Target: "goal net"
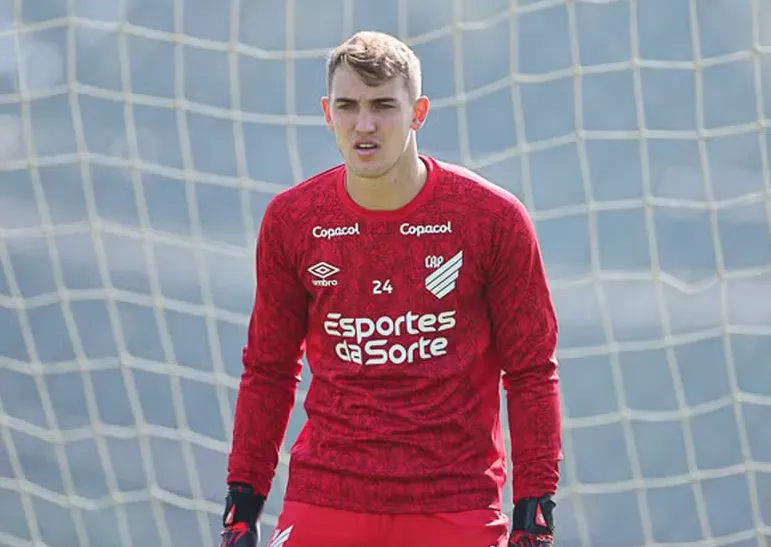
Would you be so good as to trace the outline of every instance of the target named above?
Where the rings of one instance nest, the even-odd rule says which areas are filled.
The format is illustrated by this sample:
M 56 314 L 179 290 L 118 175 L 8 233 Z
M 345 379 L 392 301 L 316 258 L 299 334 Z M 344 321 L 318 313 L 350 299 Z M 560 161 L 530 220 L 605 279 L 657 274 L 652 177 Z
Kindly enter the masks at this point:
M 587 547 L 668 545 L 760 547 L 771 544 L 771 196 L 768 129 L 771 106 L 771 7 L 763 0 L 387 0 L 375 2 L 296 0 L 210 2 L 203 0 L 5 0 L 0 9 L 0 545 L 68 547 L 211 546 L 217 542 L 240 359 L 253 292 L 253 248 L 262 213 L 274 193 L 340 160 L 320 113 L 326 51 L 357 29 L 380 29 L 405 37 L 424 61 L 425 89 L 434 107 L 418 138 L 423 152 L 470 167 L 521 197 L 535 218 L 560 318 L 565 457 L 558 507 L 558 545 Z M 306 371 L 262 527 L 267 538 L 281 506 L 289 449 L 303 423 L 303 395 L 310 379 Z

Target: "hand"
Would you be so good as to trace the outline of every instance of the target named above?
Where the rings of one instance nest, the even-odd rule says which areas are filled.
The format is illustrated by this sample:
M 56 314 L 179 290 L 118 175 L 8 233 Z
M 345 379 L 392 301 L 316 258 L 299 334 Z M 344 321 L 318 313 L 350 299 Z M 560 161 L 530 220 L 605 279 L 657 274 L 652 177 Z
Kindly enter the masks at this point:
M 223 515 L 223 527 L 220 547 L 256 547 L 260 541 L 259 529 L 257 523 L 262 511 L 265 501 L 265 497 L 254 493 L 250 486 L 242 484 L 230 484 L 226 500 L 226 506 Z
M 512 521 L 512 531 L 509 542 L 509 547 L 554 547 L 554 524 L 553 511 L 556 504 L 550 494 L 541 498 L 527 498 L 519 500 L 515 503 Z
M 554 547 L 553 538 L 552 536 L 544 535 L 535 535 L 525 532 L 514 532 L 510 537 L 509 547 Z
M 221 535 L 221 540 L 220 547 L 257 547 L 260 541 L 260 535 L 257 528 L 251 529 L 244 523 L 237 523 L 222 530 Z

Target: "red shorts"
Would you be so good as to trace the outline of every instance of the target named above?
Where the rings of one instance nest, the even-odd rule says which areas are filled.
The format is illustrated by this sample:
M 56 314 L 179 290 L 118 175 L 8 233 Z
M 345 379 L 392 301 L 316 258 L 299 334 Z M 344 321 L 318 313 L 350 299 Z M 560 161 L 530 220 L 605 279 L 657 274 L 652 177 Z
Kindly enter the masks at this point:
M 481 510 L 455 513 L 396 515 L 367 514 L 339 510 L 295 502 L 285 502 L 275 530 L 265 547 L 423 547 L 430 546 L 453 547 L 507 547 L 509 519 L 500 512 L 492 510 Z

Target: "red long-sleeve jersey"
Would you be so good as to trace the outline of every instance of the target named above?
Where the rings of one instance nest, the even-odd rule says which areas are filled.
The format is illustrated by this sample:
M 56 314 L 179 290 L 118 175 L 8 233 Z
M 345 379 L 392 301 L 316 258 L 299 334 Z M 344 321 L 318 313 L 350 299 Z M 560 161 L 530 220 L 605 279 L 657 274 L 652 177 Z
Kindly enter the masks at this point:
M 556 493 L 561 449 L 561 424 L 556 357 L 557 322 L 532 221 L 516 197 L 464 168 L 421 155 L 428 168 L 427 182 L 414 200 L 397 211 L 372 211 L 361 208 L 346 194 L 344 166 L 337 166 L 275 196 L 264 213 L 256 250 L 257 290 L 243 357 L 244 370 L 237 399 L 232 450 L 229 461 L 227 481 L 248 483 L 266 496 L 270 489 L 300 377 L 302 354 L 306 352 L 312 380 L 304 403 L 308 419 L 291 450 L 290 471 L 285 498 L 354 511 L 391 513 L 444 512 L 501 507 L 507 464 L 500 417 L 501 378 L 506 391 L 512 451 L 514 499 Z

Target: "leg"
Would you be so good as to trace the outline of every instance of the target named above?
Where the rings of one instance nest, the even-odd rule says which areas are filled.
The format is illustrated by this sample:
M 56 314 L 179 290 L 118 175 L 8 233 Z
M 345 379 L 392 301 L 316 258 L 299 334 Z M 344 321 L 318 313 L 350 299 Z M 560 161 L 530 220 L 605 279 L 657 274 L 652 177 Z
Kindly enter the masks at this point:
M 266 544 L 266 547 L 387 547 L 389 517 L 344 511 L 297 502 L 285 502 L 276 527 Z
M 394 547 L 424 547 L 428 545 L 439 547 L 507 547 L 509 522 L 507 517 L 499 511 L 489 510 L 480 510 L 457 513 L 446 513 L 427 515 L 401 515 L 394 518 L 394 529 L 390 545 Z

